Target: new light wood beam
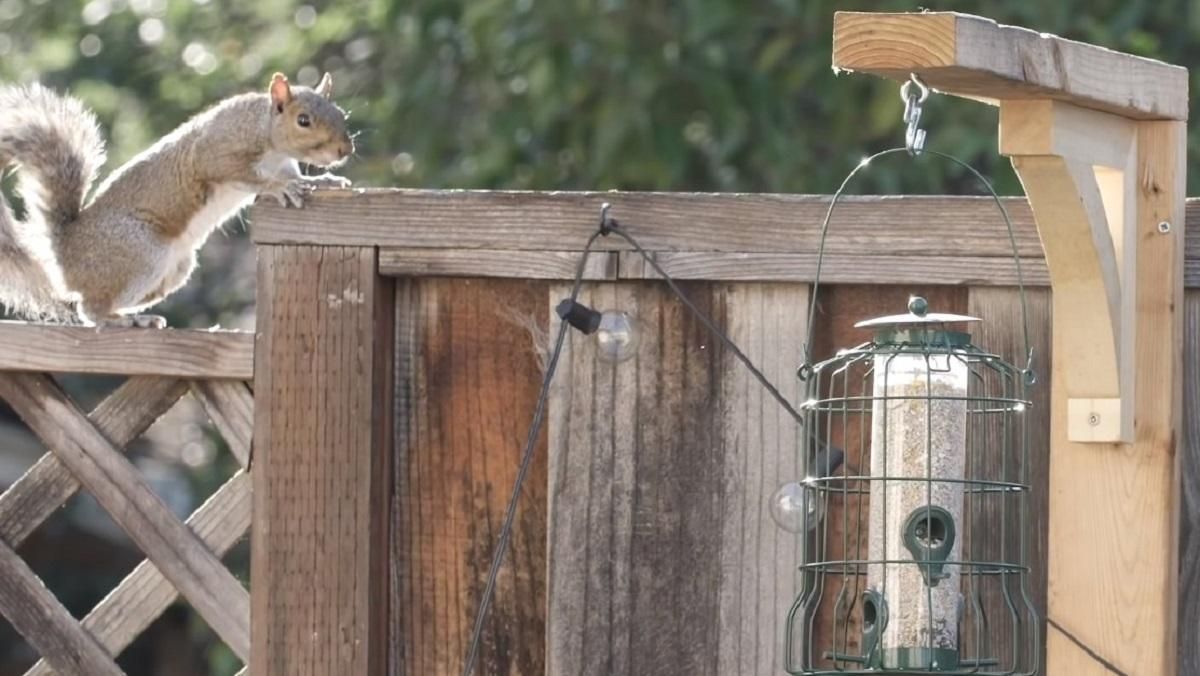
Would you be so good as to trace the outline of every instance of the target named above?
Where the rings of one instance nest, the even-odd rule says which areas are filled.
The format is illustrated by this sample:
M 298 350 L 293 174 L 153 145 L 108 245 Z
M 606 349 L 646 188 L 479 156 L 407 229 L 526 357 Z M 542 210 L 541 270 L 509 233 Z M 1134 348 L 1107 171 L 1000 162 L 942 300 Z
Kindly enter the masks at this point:
M 917 73 L 930 86 L 942 92 L 990 102 L 1018 99 L 1056 99 L 1134 119 L 1186 120 L 1188 115 L 1188 69 L 1024 29 L 1000 25 L 989 19 L 950 12 L 898 13 L 837 12 L 834 19 L 833 64 L 836 69 L 863 72 L 899 80 L 907 79 L 910 73 Z

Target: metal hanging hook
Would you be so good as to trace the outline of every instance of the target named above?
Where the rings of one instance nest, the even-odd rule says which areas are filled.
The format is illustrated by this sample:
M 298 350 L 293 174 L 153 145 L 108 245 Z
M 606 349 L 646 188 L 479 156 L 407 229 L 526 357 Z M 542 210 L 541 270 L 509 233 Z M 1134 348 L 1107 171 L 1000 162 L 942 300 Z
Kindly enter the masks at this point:
M 929 94 L 929 89 L 914 72 L 910 77 L 901 87 L 901 96 L 905 103 L 903 119 L 906 124 L 905 146 L 909 153 L 913 155 L 919 154 L 924 148 L 926 133 L 919 125 L 922 112 L 922 106 Z M 915 84 L 916 90 L 911 86 Z

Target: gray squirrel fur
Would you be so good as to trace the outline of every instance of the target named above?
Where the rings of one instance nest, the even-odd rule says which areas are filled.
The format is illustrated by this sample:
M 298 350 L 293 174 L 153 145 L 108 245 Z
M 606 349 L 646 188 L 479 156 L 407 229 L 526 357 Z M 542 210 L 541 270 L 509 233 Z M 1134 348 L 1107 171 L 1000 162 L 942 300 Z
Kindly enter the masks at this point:
M 302 176 L 298 161 L 322 167 L 338 166 L 353 153 L 353 142 L 345 127 L 345 114 L 332 100 L 332 82 L 328 73 L 316 88 L 294 87 L 278 72 L 266 92 L 233 96 L 199 114 L 113 172 L 85 205 L 84 200 L 106 156 L 97 118 L 79 101 L 39 85 L 0 87 L 0 172 L 16 164 L 18 171 L 17 189 L 25 205 L 25 217 L 19 221 L 0 194 L 0 302 L 23 317 L 64 321 L 74 316 L 86 324 L 164 326 L 161 316 L 135 314 L 155 304 L 185 283 L 195 267 L 195 254 L 210 234 L 258 195 L 273 197 L 285 206 L 302 207 L 305 196 L 315 187 L 349 187 L 349 180 L 332 174 Z

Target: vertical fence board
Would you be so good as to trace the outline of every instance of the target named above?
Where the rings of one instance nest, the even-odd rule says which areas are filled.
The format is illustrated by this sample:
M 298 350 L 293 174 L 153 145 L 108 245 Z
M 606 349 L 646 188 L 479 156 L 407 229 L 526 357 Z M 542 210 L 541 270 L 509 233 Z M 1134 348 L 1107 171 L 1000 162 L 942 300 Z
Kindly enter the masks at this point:
M 777 527 L 769 513 L 769 500 L 781 483 L 801 478 L 800 442 L 803 430 L 730 351 L 723 351 L 722 395 L 724 399 L 722 427 L 726 469 L 722 489 L 721 588 L 719 598 L 717 674 L 781 674 L 787 612 L 799 590 L 800 538 Z M 794 406 L 802 400 L 802 384 L 796 376 L 806 332 L 809 286 L 800 284 L 723 284 L 715 295 L 724 306 L 728 334 Z
M 394 548 L 391 563 L 394 596 L 389 640 L 392 655 L 389 673 L 399 676 L 455 676 L 459 675 L 541 381 L 538 352 L 544 345 L 546 283 L 507 280 L 425 279 L 399 281 L 396 302 L 396 355 L 395 498 L 391 515 Z M 513 536 L 489 616 L 475 675 L 541 675 L 544 671 L 546 458 L 544 436 L 520 501 Z
M 598 361 L 592 339 L 572 333 L 550 405 L 550 604 L 548 622 L 548 675 L 773 673 L 782 665 L 783 620 L 795 590 L 799 542 L 776 528 L 768 516 L 767 500 L 781 481 L 797 478 L 797 425 L 661 284 L 617 284 L 585 288 L 582 301 L 598 309 L 624 309 L 641 322 L 641 343 L 635 360 L 616 365 Z M 700 308 L 713 317 L 793 400 L 799 395 L 794 373 L 802 344 L 806 285 L 690 283 L 684 289 Z M 551 295 L 551 308 L 568 290 L 561 285 Z
M 1200 674 L 1200 290 L 1187 290 L 1185 297 L 1183 369 L 1184 443 L 1179 446 L 1181 454 L 1181 488 L 1179 566 L 1179 586 L 1180 594 L 1178 624 L 1180 634 L 1178 644 L 1178 674 Z
M 1027 557 L 1030 567 L 1029 592 L 1039 617 L 1040 652 L 1037 663 L 1044 666 L 1046 651 L 1046 601 L 1047 585 L 1046 568 L 1048 516 L 1050 395 L 1051 349 L 1051 300 L 1049 289 L 1028 289 L 1026 293 L 1030 340 L 1034 355 L 1034 369 L 1039 381 L 1026 392 L 1033 404 L 1026 414 L 1029 437 L 1027 476 L 1031 485 L 1027 513 L 1029 521 L 1023 525 L 1031 532 Z M 1025 363 L 1025 346 L 1020 299 L 1017 289 L 1002 287 L 971 287 L 967 314 L 984 320 L 971 328 L 975 344 L 1021 368 Z M 1006 664 L 1015 638 L 1006 622 L 992 622 L 988 638 L 991 655 L 1000 657 Z M 985 608 L 989 617 L 1002 618 L 1010 612 L 997 587 L 985 585 Z M 980 560 L 999 559 L 1002 545 L 994 530 L 984 531 L 989 541 L 969 551 Z M 1009 525 L 1021 517 L 1013 500 L 1004 507 L 989 501 L 980 517 L 999 517 L 998 508 L 1006 508 Z M 975 476 L 1001 477 L 1001 469 L 997 466 L 975 469 Z M 1011 526 L 1004 547 L 1015 548 L 1020 545 L 1018 530 Z M 998 463 L 1004 460 L 997 454 L 987 454 L 988 459 Z M 1013 463 L 1017 459 L 1010 456 L 1007 461 Z M 1014 586 L 1011 592 L 1015 595 L 1019 590 Z
M 382 636 L 387 597 L 381 557 L 387 555 L 386 504 L 390 444 L 388 379 L 390 375 L 392 280 L 377 277 L 375 251 L 369 248 L 259 247 L 258 329 L 255 370 L 254 516 L 252 530 L 252 672 L 257 676 L 328 676 L 332 674 L 379 676 L 386 668 Z

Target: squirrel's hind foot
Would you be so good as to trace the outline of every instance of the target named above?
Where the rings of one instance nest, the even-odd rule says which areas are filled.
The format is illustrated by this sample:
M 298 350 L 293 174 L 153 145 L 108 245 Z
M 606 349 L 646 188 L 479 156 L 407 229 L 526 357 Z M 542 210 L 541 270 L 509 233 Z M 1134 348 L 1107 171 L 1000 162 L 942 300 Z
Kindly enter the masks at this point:
M 96 324 L 101 327 L 130 328 L 165 329 L 167 326 L 167 322 L 164 316 L 149 314 L 134 314 L 132 315 L 116 315 L 99 319 Z

